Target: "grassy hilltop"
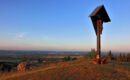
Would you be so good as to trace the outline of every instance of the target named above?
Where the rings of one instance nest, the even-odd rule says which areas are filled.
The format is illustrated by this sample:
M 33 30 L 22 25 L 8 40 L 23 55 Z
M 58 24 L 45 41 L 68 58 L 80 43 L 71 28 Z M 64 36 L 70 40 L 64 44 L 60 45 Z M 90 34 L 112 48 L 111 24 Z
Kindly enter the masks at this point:
M 74 60 L 76 61 L 71 61 L 55 63 L 51 64 L 41 67 L 35 69 L 31 71 L 21 72 L 11 72 L 7 74 L 6 73 L 0 76 L 1 79 L 0 80 L 102 80 L 100 79 L 105 80 L 130 80 L 130 64 L 120 63 L 122 64 L 118 63 L 114 63 L 102 64 L 103 65 L 97 64 L 99 65 L 92 64 L 92 61 L 90 60 Z

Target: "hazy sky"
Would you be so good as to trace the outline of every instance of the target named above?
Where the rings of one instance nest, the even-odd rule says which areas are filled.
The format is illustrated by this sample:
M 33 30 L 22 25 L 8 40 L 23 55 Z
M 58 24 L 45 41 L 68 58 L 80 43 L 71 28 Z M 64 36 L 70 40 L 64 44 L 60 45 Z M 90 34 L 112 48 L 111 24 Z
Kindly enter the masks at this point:
M 98 6 L 104 4 L 109 16 L 110 16 L 111 22 L 107 23 L 104 23 L 103 33 L 101 37 L 102 50 L 105 51 L 111 50 L 114 51 L 130 51 L 130 0 L 0 0 L 0 49 L 4 49 L 23 50 L 79 50 L 88 51 L 86 50 L 91 50 L 91 48 L 96 48 L 96 37 L 91 20 L 90 21 L 89 14 Z

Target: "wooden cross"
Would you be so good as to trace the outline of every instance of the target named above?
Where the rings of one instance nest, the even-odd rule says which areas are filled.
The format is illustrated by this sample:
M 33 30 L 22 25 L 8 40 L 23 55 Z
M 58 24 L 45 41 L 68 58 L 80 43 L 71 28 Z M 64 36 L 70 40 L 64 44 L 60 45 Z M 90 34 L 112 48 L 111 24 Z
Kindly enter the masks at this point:
M 99 65 L 101 61 L 101 46 L 100 35 L 102 34 L 103 26 L 102 27 L 103 22 L 110 22 L 110 19 L 104 7 L 104 5 L 100 5 L 102 6 L 95 7 L 97 8 L 91 13 L 89 17 L 91 17 L 92 22 L 96 33 L 97 39 L 97 54 L 96 58 L 98 59 Z

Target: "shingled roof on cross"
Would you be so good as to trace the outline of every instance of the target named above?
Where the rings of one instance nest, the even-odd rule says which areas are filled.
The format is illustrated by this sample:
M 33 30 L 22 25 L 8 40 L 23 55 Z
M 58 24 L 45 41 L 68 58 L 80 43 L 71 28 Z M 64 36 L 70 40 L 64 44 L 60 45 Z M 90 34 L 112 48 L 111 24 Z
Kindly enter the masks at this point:
M 101 5 L 97 7 L 96 8 L 89 16 L 89 18 L 90 16 L 94 27 L 95 32 L 97 35 L 97 20 L 101 20 L 103 25 L 103 22 L 110 22 L 111 21 L 105 9 L 104 5 Z M 103 28 L 102 26 L 101 30 L 102 29 L 100 32 L 101 34 L 103 29 Z
M 100 5 L 102 6 L 95 7 L 97 8 L 88 16 L 95 20 L 101 19 L 103 22 L 110 22 L 110 19 L 104 7 L 104 5 Z

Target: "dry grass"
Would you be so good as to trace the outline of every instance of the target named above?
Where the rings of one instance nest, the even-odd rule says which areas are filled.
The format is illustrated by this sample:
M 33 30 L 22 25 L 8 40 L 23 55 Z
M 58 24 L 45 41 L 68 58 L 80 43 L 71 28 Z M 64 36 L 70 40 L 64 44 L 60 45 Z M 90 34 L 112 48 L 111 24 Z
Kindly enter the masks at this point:
M 14 73 L 8 73 L 8 74 L 6 73 L 0 76 L 0 80 L 130 80 L 130 69 L 129 67 L 125 68 L 127 67 L 124 68 L 124 66 L 111 64 L 95 65 L 91 63 L 91 60 L 77 60 L 75 61 L 61 62 L 54 64 L 47 65 L 46 67 L 39 68 L 34 70 L 21 73 L 18 72 Z

